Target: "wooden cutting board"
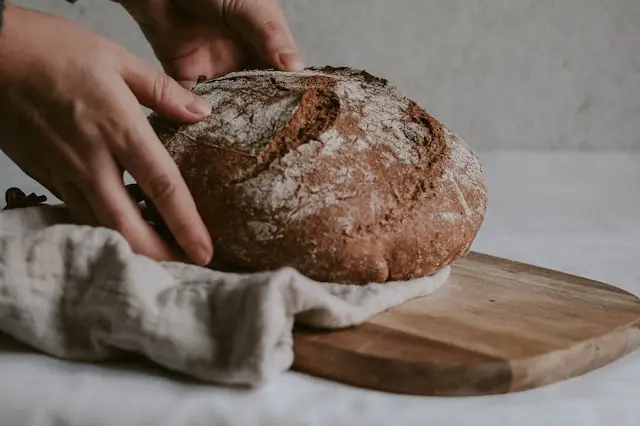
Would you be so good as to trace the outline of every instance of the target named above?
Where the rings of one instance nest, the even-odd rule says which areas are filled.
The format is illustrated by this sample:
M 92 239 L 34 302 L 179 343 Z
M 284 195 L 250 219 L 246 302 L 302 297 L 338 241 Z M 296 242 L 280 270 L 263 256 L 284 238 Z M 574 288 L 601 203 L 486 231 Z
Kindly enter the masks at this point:
M 498 394 L 534 388 L 580 375 L 610 363 L 640 346 L 640 299 L 629 293 L 609 285 L 566 274 L 476 253 L 455 262 L 449 283 L 430 296 L 413 300 L 374 317 L 362 325 L 337 331 L 296 329 L 294 334 L 295 370 L 324 378 L 357 386 L 396 393 L 439 396 L 456 396 Z

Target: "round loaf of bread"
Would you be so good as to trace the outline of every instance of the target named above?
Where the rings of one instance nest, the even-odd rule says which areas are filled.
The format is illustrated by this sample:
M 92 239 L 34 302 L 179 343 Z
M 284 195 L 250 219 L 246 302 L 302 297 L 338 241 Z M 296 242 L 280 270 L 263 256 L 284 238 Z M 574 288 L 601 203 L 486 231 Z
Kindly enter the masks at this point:
M 173 123 L 152 115 L 149 120 L 181 172 L 212 235 L 217 259 L 246 271 L 271 270 L 289 265 L 314 280 L 350 284 L 405 280 L 430 275 L 467 253 L 483 221 L 488 199 L 480 163 L 468 145 L 386 81 L 357 69 L 322 67 L 291 73 L 267 70 L 238 72 L 198 84 L 193 90 L 213 105 L 212 115 L 200 122 L 186 125 Z

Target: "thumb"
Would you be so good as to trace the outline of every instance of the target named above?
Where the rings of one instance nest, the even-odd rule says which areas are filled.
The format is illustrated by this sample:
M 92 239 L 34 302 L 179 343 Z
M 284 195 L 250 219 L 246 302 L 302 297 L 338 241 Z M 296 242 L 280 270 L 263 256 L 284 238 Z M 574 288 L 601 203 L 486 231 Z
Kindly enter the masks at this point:
M 185 88 L 165 73 L 158 70 L 150 64 L 133 57 L 122 70 L 121 75 L 125 82 L 141 104 L 167 119 L 183 122 L 195 122 L 203 119 L 211 113 L 211 107 L 204 99 Z
M 243 1 L 228 2 L 224 15 L 230 27 L 239 31 L 256 50 L 259 55 L 270 65 L 284 71 L 298 71 L 304 69 L 304 64 L 297 51 L 291 32 L 280 8 L 275 0 L 247 0 Z

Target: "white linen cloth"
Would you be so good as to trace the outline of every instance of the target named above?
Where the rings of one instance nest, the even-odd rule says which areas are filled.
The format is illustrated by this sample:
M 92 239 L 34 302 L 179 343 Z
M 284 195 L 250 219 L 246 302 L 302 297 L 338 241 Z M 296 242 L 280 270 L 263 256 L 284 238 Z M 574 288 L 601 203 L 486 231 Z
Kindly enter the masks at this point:
M 68 223 L 66 210 L 61 206 L 37 206 L 3 211 L 0 215 L 0 331 L 34 348 L 57 357 L 81 361 L 99 361 L 118 360 L 136 353 L 159 365 L 206 382 L 246 385 L 260 385 L 275 378 L 291 367 L 294 358 L 292 332 L 294 321 L 313 327 L 338 328 L 359 324 L 375 314 L 413 298 L 430 294 L 445 283 L 449 275 L 449 266 L 432 276 L 412 281 L 361 286 L 320 283 L 307 278 L 290 267 L 268 272 L 242 274 L 225 272 L 174 262 L 158 262 L 132 252 L 119 233 L 103 228 L 80 226 Z

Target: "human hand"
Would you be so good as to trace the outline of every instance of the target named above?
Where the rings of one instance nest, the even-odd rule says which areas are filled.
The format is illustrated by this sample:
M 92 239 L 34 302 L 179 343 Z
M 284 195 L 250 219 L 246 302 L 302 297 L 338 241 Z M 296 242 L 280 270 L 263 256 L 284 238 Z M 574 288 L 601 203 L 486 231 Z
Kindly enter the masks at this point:
M 128 194 L 123 182 L 123 170 L 128 171 L 155 206 L 178 243 L 196 264 L 208 264 L 213 252 L 212 243 L 179 170 L 154 133 L 139 103 L 174 121 L 192 122 L 201 121 L 211 110 L 204 100 L 182 87 L 172 79 L 113 43 L 63 19 L 15 6 L 7 6 L 0 40 L 0 148 L 28 174 L 65 202 L 73 218 L 80 223 L 103 226 L 117 230 L 127 239 L 134 251 L 159 260 L 182 259 L 155 232 L 141 216 L 138 206 Z
M 285 71 L 301 70 L 304 65 L 299 56 L 290 30 L 276 0 L 119 0 L 138 23 L 166 72 L 187 88 L 191 88 L 200 77 L 214 78 L 233 71 L 248 68 L 273 68 Z

